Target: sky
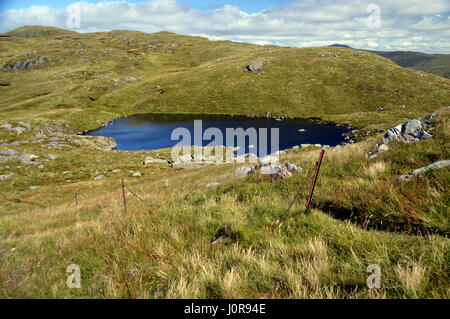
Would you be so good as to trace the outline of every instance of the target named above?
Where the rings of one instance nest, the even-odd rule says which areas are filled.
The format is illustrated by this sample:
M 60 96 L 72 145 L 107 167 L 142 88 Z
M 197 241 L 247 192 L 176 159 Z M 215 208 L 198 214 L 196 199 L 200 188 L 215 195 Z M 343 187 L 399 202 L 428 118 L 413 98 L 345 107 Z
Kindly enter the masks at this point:
M 103 1 L 43 0 L 39 1 L 23 0 L 12 1 L 0 0 L 0 32 L 6 32 L 24 25 L 48 25 L 81 32 L 105 31 L 121 29 L 149 32 L 168 31 L 184 34 L 204 36 L 212 40 L 228 40 L 253 43 L 263 45 L 270 44 L 297 47 L 322 46 L 337 43 L 346 44 L 354 48 L 389 51 L 400 50 L 418 51 L 428 53 L 450 53 L 450 0 L 272 0 L 247 1 L 227 0 L 139 0 Z

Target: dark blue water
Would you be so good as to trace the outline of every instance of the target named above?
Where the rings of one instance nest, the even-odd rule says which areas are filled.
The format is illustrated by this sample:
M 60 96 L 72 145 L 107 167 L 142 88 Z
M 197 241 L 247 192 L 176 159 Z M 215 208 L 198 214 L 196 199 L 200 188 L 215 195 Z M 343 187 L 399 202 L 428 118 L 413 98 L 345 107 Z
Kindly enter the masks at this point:
M 217 140 L 213 137 L 213 143 L 209 140 L 203 140 L 201 145 L 225 145 L 226 128 L 241 128 L 245 130 L 252 127 L 256 129 L 259 142 L 259 128 L 267 128 L 268 149 L 270 150 L 271 128 L 279 128 L 279 150 L 287 149 L 299 144 L 318 144 L 334 146 L 344 141 L 341 133 L 348 132 L 349 128 L 339 127 L 334 125 L 322 124 L 313 121 L 302 119 L 284 119 L 280 121 L 272 118 L 254 118 L 239 116 L 182 115 L 159 115 L 149 114 L 145 115 L 137 115 L 116 120 L 101 128 L 87 133 L 87 135 L 112 137 L 117 141 L 117 150 L 150 150 L 174 147 L 180 140 L 171 140 L 172 131 L 177 128 L 186 128 L 190 131 L 192 145 L 200 145 L 194 142 L 194 120 L 202 120 L 202 132 L 209 128 L 214 127 L 220 129 L 223 135 L 223 140 Z M 245 149 L 241 149 L 236 153 L 241 154 L 254 151 L 248 148 L 249 140 L 247 136 Z M 304 129 L 304 132 L 299 132 L 299 129 Z

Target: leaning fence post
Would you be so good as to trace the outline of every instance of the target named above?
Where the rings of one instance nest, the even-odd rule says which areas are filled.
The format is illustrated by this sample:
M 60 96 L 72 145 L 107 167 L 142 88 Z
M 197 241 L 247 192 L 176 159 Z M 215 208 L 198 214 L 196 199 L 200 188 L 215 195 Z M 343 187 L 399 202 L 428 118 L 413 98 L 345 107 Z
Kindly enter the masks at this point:
M 280 227 L 284 219 L 285 219 L 294 203 L 304 187 L 309 180 L 313 172 L 315 171 L 314 179 L 311 187 L 305 212 L 307 212 L 312 196 L 317 178 L 322 160 L 324 153 L 325 149 L 322 149 L 319 158 L 318 162 L 316 162 L 315 166 L 312 168 L 304 182 L 298 191 L 290 205 L 284 214 L 283 214 L 278 223 L 278 227 Z
M 312 184 L 311 186 L 309 196 L 306 205 L 305 213 L 308 212 L 309 206 L 311 202 L 315 186 L 316 182 L 319 172 L 321 164 L 325 150 L 323 149 L 322 149 L 320 154 L 319 159 L 316 165 L 316 169 Z
M 126 197 L 125 188 L 124 181 L 125 180 L 121 179 L 122 191 L 123 198 L 124 208 L 125 212 L 127 209 Z
M 310 178 L 313 172 L 316 169 L 317 163 L 311 170 L 298 191 L 295 196 L 285 213 L 283 214 L 278 223 L 278 227 L 280 227 L 284 219 L 285 219 L 289 212 L 291 208 L 297 199 L 301 192 L 304 187 Z

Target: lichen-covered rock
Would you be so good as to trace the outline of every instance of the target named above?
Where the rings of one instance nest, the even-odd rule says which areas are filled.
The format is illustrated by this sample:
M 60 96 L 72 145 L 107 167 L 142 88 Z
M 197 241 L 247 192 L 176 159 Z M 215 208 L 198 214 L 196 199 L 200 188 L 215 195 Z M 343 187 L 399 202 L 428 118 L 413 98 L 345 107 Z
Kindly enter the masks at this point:
M 252 60 L 248 66 L 247 65 L 247 69 L 248 71 L 257 72 L 261 72 L 263 69 L 263 62 L 259 60 Z
M 114 139 L 102 136 L 94 136 L 76 135 L 76 138 L 71 141 L 71 143 L 78 145 L 83 145 L 103 151 L 110 151 L 114 149 L 117 145 Z
M 44 131 L 51 135 L 56 134 L 68 134 L 73 133 L 73 131 L 70 127 L 70 126 L 64 123 L 52 121 L 53 122 L 44 122 L 40 128 L 39 129 L 43 134 L 43 130 Z
M 450 160 L 441 160 L 443 161 L 438 161 L 429 165 L 415 170 L 407 174 L 403 175 L 402 175 L 395 180 L 395 182 L 402 182 L 410 180 L 416 177 L 420 174 L 422 174 L 430 170 L 434 169 L 438 169 L 450 166 Z
M 396 126 L 388 130 L 382 140 L 383 144 L 386 144 L 393 141 L 397 141 L 407 143 L 414 142 L 418 141 L 422 139 L 427 139 L 433 137 L 425 131 L 425 127 L 429 127 L 426 123 L 425 126 L 421 120 L 416 119 L 414 120 L 410 120 Z
M 253 167 L 251 166 L 244 166 L 237 168 L 235 175 L 236 179 L 240 179 L 246 177 L 251 171 L 252 173 Z
M 19 161 L 23 163 L 28 165 L 33 163 L 36 158 L 37 160 L 38 156 L 34 154 L 24 154 L 18 157 Z
M 380 144 L 382 145 L 378 145 L 376 148 L 376 151 L 379 152 L 387 152 L 389 149 L 388 145 L 384 144 Z
M 285 163 L 284 165 L 291 173 L 295 173 L 300 172 L 303 170 L 302 167 L 298 167 L 297 165 L 287 162 L 289 163 Z
M 8 174 L 0 175 L 0 181 L 3 181 L 8 179 L 14 175 L 14 173 L 10 173 Z
M 292 176 L 294 174 L 285 166 L 279 164 L 271 166 L 270 182 L 276 182 L 282 179 L 287 178 Z
M 146 157 L 143 162 L 144 166 L 145 165 L 157 163 L 166 163 L 167 165 L 167 160 L 160 159 L 156 159 L 152 157 Z
M 177 157 L 174 161 L 174 163 L 191 162 L 192 162 L 193 158 L 192 158 L 191 154 L 186 154 L 184 155 L 183 155 L 179 157 Z
M 272 164 L 276 164 L 280 161 L 279 160 L 278 156 L 274 155 L 268 155 L 261 158 L 259 163 L 260 167 L 262 167 L 267 166 Z

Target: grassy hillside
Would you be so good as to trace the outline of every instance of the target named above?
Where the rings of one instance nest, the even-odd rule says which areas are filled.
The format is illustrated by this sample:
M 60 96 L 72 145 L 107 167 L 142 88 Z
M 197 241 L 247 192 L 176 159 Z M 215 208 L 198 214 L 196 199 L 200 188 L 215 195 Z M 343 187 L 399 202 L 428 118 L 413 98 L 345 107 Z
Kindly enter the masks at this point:
M 0 70 L 0 125 L 28 126 L 18 121 L 30 122 L 30 127 L 19 134 L 0 127 L 0 175 L 10 177 L 0 180 L 0 296 L 4 298 L 328 298 L 449 298 L 449 203 L 450 167 L 429 172 L 408 183 L 393 183 L 398 176 L 436 161 L 450 159 L 450 99 L 449 80 L 427 73 L 419 78 L 417 71 L 401 68 L 389 60 L 374 54 L 341 48 L 319 48 L 299 49 L 257 46 L 226 41 L 216 42 L 164 32 L 153 34 L 125 31 L 83 34 L 45 27 L 25 27 L 9 33 L 12 38 L 0 39 L 0 67 L 29 65 L 23 70 Z M 272 184 L 268 176 L 256 174 L 237 181 L 234 176 L 238 164 L 216 165 L 193 169 L 172 168 L 166 164 L 141 164 L 145 156 L 168 159 L 171 150 L 129 152 L 101 150 L 94 143 L 84 143 L 74 132 L 98 127 L 119 116 L 146 112 L 185 113 L 267 114 L 298 117 L 319 117 L 325 120 L 359 126 L 359 142 L 326 150 L 310 213 L 304 213 L 307 192 L 302 193 L 291 214 L 279 229 L 276 224 L 317 159 L 320 150 L 313 147 L 287 151 L 280 161 L 294 163 L 304 168 L 301 173 Z M 366 156 L 384 134 L 374 132 L 432 112 L 438 111 L 433 120 L 433 138 L 412 144 L 391 143 L 388 151 L 371 160 Z M 69 264 L 78 264 L 81 270 L 81 289 L 67 289 L 67 270 Z M 380 289 L 367 289 L 367 267 L 378 263 L 382 273 Z M 245 68 L 251 60 L 264 60 L 264 74 L 249 72 Z M 143 202 L 127 190 L 127 211 L 123 208 L 121 179 Z M 32 163 L 26 164 L 18 158 L 22 154 L 34 154 L 39 157 Z M 225 242 L 215 245 L 210 243 L 221 233 Z M 212 182 L 221 183 L 216 188 L 205 187 Z
M 401 51 L 389 52 L 375 51 L 373 52 L 392 60 L 400 66 L 405 67 L 409 67 L 438 75 L 446 78 L 450 78 L 450 54 L 426 54 L 418 52 Z
M 446 78 L 450 78 L 450 54 L 428 54 L 419 52 L 407 51 L 382 51 L 362 50 L 366 52 L 371 52 L 387 58 L 393 61 L 397 64 L 402 67 L 413 68 L 417 70 L 423 71 L 441 76 Z M 329 46 L 331 47 L 352 48 L 346 45 L 338 44 L 334 44 Z
M 1 41 L 0 66 L 14 65 L 21 61 L 35 62 L 45 56 L 41 65 L 20 71 L 0 71 L 0 91 L 1 111 L 5 118 L 17 120 L 28 118 L 31 111 L 35 119 L 47 119 L 63 121 L 80 130 L 94 128 L 114 118 L 127 114 L 154 112 L 250 114 L 259 115 L 271 114 L 298 117 L 320 117 L 326 120 L 362 126 L 373 125 L 390 125 L 400 118 L 422 116 L 449 103 L 449 81 L 430 74 L 419 77 L 416 71 L 399 67 L 392 62 L 374 54 L 339 48 L 316 48 L 298 49 L 244 44 L 225 41 L 213 42 L 203 38 L 183 36 L 164 32 L 153 34 L 125 31 L 115 31 L 103 33 L 81 34 L 44 28 L 26 27 L 9 33 L 13 36 Z M 264 61 L 264 74 L 249 72 L 245 68 L 253 60 Z M 383 113 L 376 112 L 378 107 L 388 107 L 388 111 Z M 403 104 L 407 106 L 404 110 L 396 107 Z M 31 33 L 35 36 L 19 36 Z

